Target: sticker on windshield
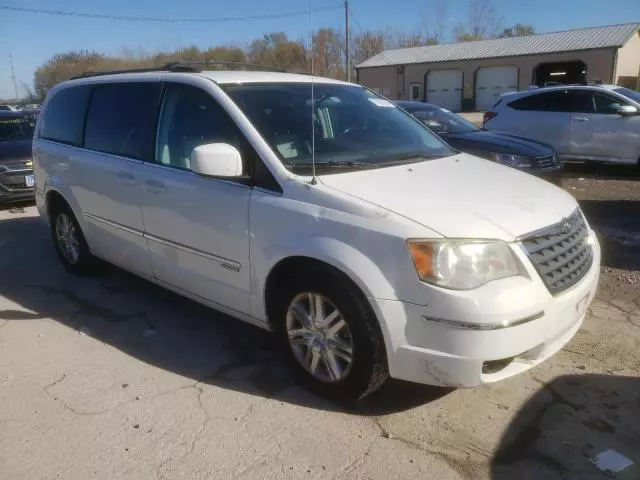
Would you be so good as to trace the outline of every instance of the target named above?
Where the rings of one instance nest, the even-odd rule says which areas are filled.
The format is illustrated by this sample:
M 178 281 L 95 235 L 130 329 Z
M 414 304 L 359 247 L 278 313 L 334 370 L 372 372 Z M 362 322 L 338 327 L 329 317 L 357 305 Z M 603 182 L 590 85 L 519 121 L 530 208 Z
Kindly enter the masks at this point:
M 392 103 L 387 100 L 378 98 L 369 98 L 369 101 L 380 107 L 395 107 Z

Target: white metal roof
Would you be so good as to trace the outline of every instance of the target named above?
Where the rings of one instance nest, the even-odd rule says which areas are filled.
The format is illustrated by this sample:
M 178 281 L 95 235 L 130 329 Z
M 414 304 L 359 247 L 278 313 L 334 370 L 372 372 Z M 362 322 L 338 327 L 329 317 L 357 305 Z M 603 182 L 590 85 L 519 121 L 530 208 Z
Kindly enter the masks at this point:
M 430 46 L 426 46 L 389 50 L 384 51 L 359 64 L 357 68 L 377 67 L 382 66 L 440 62 L 444 61 L 504 57 L 593 49 L 621 47 L 640 29 L 640 22 L 624 24 L 538 34 L 534 35 Z

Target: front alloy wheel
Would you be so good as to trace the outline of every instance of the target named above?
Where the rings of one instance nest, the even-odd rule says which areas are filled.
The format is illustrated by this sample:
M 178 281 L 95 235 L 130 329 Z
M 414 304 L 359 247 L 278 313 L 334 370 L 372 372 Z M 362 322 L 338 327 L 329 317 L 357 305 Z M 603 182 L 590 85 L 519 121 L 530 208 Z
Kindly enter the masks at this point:
M 353 361 L 354 342 L 349 328 L 338 308 L 325 297 L 319 293 L 303 292 L 294 297 L 288 308 L 286 316 L 286 327 L 289 343 L 296 359 L 308 373 L 318 380 L 329 383 L 342 380 L 349 374 Z

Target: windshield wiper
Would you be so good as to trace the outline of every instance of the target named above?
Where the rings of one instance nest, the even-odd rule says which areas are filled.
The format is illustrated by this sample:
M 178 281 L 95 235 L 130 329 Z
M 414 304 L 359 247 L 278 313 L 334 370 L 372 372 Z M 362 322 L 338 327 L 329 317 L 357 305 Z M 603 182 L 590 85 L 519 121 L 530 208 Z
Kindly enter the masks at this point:
M 315 168 L 353 168 L 374 167 L 375 165 L 368 163 L 359 162 L 355 161 L 315 161 Z M 297 168 L 310 169 L 314 166 L 312 162 L 305 162 L 303 163 L 290 163 L 289 167 L 293 169 Z
M 386 165 L 408 163 L 413 163 L 421 160 L 428 160 L 446 157 L 449 155 L 443 154 L 434 154 L 415 152 L 406 153 L 386 158 L 381 162 L 375 164 L 378 165 Z

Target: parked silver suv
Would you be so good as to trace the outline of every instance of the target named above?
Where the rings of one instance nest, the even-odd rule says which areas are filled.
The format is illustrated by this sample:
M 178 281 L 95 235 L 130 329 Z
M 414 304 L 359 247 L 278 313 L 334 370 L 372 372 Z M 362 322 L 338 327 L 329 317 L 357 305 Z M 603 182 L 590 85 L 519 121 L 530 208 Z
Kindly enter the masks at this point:
M 583 85 L 546 88 L 506 94 L 484 115 L 484 127 L 489 130 L 508 132 L 544 142 L 552 146 L 561 159 L 595 161 L 631 164 L 640 163 L 640 92 L 613 85 Z

